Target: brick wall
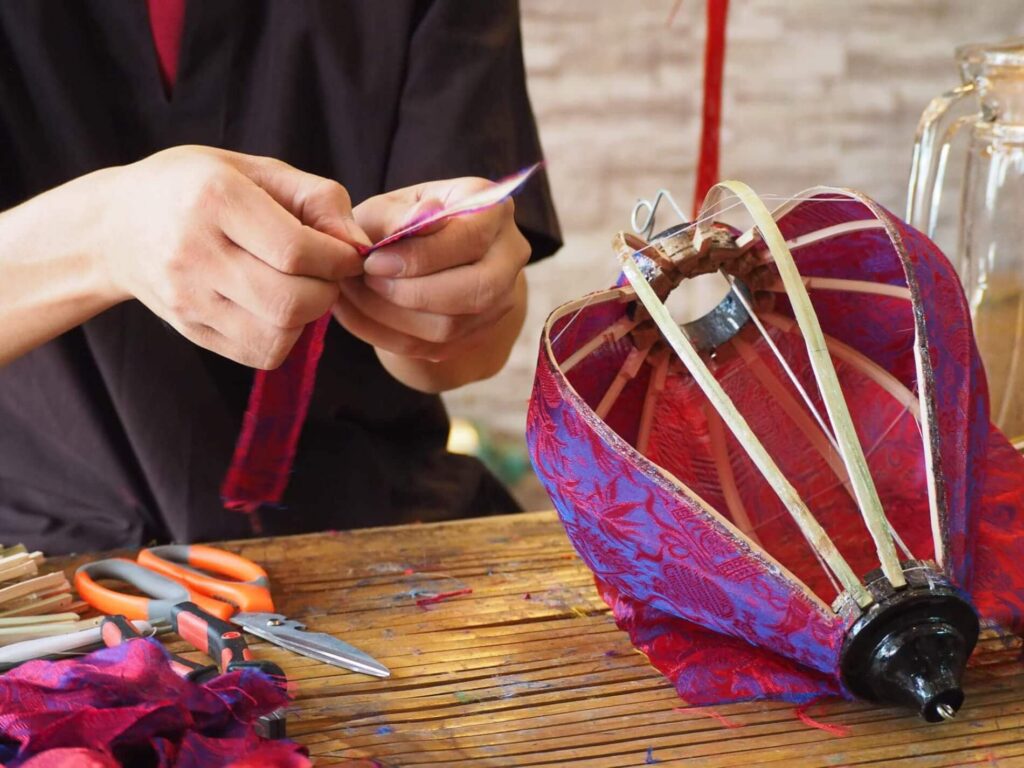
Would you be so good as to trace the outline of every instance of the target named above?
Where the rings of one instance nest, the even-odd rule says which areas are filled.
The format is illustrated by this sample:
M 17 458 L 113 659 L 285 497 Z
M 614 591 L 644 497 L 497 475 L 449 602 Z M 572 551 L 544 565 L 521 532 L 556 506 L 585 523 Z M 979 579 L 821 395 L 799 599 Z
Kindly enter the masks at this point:
M 615 230 L 627 228 L 633 202 L 665 186 L 689 209 L 697 144 L 704 29 L 704 2 L 685 0 L 671 30 L 665 24 L 674 0 L 522 0 L 525 52 L 531 93 L 567 246 L 552 259 L 530 268 L 531 303 L 526 327 L 506 369 L 492 380 L 467 387 L 446 396 L 451 412 L 518 439 L 523 431 L 541 324 L 550 310 L 571 297 L 608 285 L 617 271 L 609 241 Z M 955 83 L 952 49 L 960 43 L 1024 34 L 1024 5 L 1017 0 L 733 0 L 729 19 L 722 144 L 722 175 L 746 181 L 761 193 L 789 194 L 819 183 L 859 188 L 902 214 L 911 145 L 918 117 L 930 98 Z

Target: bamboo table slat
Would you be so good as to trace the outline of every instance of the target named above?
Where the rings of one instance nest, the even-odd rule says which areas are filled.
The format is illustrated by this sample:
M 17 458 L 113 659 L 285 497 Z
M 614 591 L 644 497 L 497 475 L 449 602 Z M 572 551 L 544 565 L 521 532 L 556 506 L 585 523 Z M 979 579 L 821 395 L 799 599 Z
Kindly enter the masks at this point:
M 289 712 L 289 735 L 306 745 L 319 766 L 366 758 L 394 768 L 590 766 L 594 768 L 645 766 L 1009 766 L 1024 765 L 1024 673 L 1019 642 L 986 637 L 967 676 L 967 703 L 955 722 L 931 725 L 903 711 L 838 701 L 820 702 L 807 711 L 815 720 L 848 731 L 841 737 L 801 723 L 791 704 L 758 702 L 687 711 L 668 683 L 631 646 L 594 590 L 590 573 L 573 552 L 554 513 L 547 512 L 456 522 L 232 542 L 225 545 L 267 568 L 278 610 L 320 631 L 330 632 L 373 654 L 394 671 L 391 680 L 378 680 L 304 659 L 250 638 L 256 657 L 277 661 L 295 684 L 295 701 Z M 419 607 L 419 597 L 467 589 L 473 592 Z M 183 652 L 185 645 L 171 642 L 171 650 Z

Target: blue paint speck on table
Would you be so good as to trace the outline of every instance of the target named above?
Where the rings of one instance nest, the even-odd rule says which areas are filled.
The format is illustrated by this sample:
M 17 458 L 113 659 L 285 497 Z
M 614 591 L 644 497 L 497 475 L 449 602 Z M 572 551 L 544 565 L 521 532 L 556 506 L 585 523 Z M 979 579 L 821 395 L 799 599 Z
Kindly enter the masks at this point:
M 654 756 L 653 751 L 653 747 L 648 747 L 647 750 L 645 760 L 645 764 L 650 765 L 656 764 L 659 762 Z
M 390 734 L 394 732 L 394 727 L 387 725 L 385 725 L 378 728 L 376 732 L 379 735 L 386 735 Z

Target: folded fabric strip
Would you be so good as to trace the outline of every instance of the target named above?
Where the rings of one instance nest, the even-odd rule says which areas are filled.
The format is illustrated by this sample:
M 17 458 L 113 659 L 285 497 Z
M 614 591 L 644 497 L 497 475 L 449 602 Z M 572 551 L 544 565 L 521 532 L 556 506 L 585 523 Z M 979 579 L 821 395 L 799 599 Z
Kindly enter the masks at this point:
M 311 765 L 301 745 L 286 741 L 269 741 L 258 736 L 253 725 L 258 718 L 287 704 L 287 696 L 279 685 L 255 669 L 221 675 L 202 685 L 182 679 L 170 669 L 167 652 L 155 639 L 135 640 L 76 659 L 55 662 L 31 661 L 0 677 L 0 764 L 9 768 L 48 768 L 52 766 L 153 766 L 161 768 L 205 768 L 215 766 L 300 768 Z
M 849 694 L 835 678 L 737 638 L 720 634 L 627 597 L 596 577 L 595 582 L 602 599 L 611 607 L 618 627 L 627 632 L 634 647 L 645 655 L 654 666 L 671 681 L 680 696 L 688 705 L 701 706 L 752 700 L 777 699 L 802 704 L 826 697 L 841 696 L 849 699 Z

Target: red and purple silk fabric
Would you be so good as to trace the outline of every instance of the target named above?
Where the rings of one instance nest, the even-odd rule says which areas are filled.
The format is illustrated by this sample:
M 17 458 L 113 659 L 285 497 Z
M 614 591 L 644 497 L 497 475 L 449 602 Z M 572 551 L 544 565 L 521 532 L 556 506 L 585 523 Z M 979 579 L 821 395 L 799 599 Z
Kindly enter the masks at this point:
M 291 741 L 269 741 L 258 736 L 253 725 L 258 718 L 287 704 L 287 696 L 278 684 L 256 670 L 226 673 L 202 685 L 184 680 L 171 670 L 165 649 L 155 640 L 133 640 L 117 647 L 101 650 L 81 658 L 52 662 L 34 660 L 0 676 L 0 765 L 9 768 L 112 768 L 123 765 L 160 768 L 303 768 L 312 765 L 301 746 Z
M 590 568 L 620 627 L 692 705 L 774 697 L 800 703 L 830 695 L 848 696 L 838 674 L 839 656 L 853 613 L 830 608 L 837 593 L 778 498 L 728 431 L 724 439 L 729 469 L 758 546 L 739 533 L 729 513 L 714 450 L 715 414 L 689 374 L 674 360 L 657 397 L 649 439 L 643 455 L 635 448 L 643 405 L 655 377 L 647 364 L 630 381 L 602 420 L 594 410 L 634 346 L 629 336 L 604 343 L 564 373 L 560 364 L 624 316 L 631 306 L 612 291 L 556 310 L 545 329 L 529 416 L 528 440 L 534 465 L 554 502 L 573 545 Z M 792 250 L 802 276 L 892 285 L 887 295 L 830 289 L 809 291 L 888 519 L 917 559 L 937 559 L 930 521 L 929 474 L 933 479 L 942 534 L 940 548 L 945 572 L 970 597 L 984 619 L 1021 633 L 1024 627 L 1024 461 L 989 422 L 985 378 L 973 339 L 967 304 L 952 266 L 929 240 L 865 197 L 846 192 L 799 203 L 777 222 L 787 239 L 854 221 L 877 219 L 883 226 L 843 232 Z M 749 322 L 734 340 L 719 348 L 708 366 L 859 576 L 879 566 L 872 544 L 832 452 L 759 332 Z M 820 412 L 824 413 L 804 345 L 784 294 L 757 296 L 767 330 Z

